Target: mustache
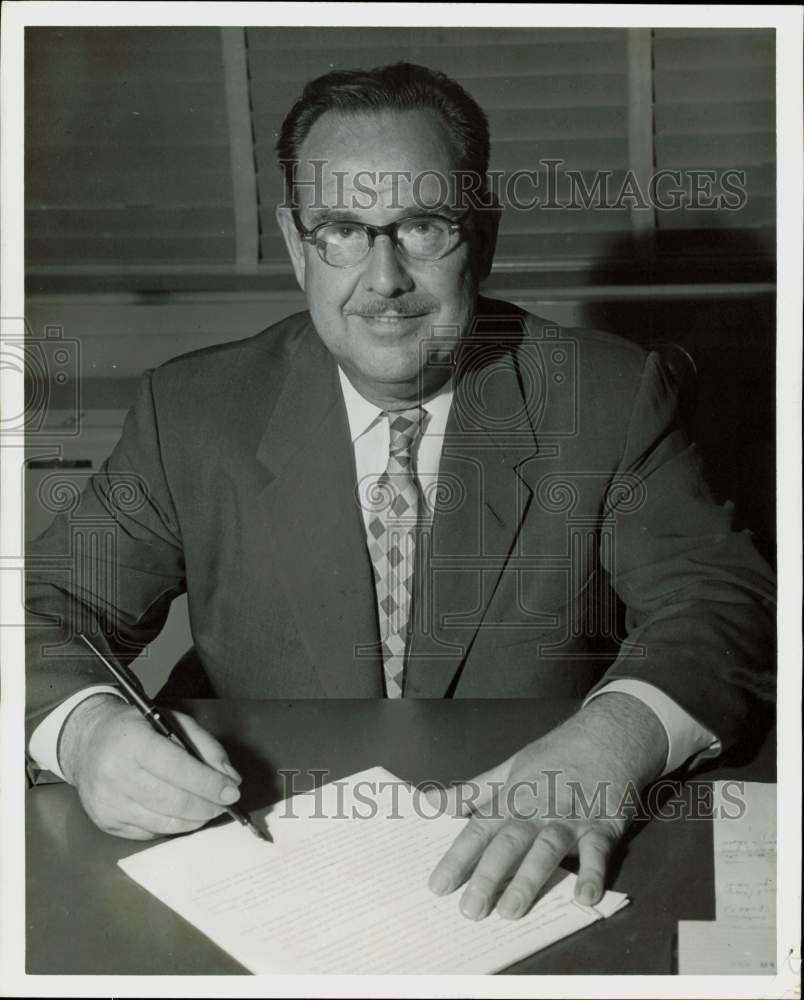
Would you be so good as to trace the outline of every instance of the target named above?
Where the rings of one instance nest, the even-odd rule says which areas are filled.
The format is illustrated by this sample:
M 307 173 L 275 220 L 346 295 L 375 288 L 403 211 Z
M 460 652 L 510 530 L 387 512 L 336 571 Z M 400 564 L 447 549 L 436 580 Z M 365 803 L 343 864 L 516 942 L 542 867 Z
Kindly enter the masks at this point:
M 437 311 L 439 303 L 428 297 L 411 297 L 392 301 L 386 300 L 372 300 L 350 307 L 346 307 L 343 311 L 345 315 L 353 315 L 366 317 L 379 316 L 409 316 L 420 315 Z

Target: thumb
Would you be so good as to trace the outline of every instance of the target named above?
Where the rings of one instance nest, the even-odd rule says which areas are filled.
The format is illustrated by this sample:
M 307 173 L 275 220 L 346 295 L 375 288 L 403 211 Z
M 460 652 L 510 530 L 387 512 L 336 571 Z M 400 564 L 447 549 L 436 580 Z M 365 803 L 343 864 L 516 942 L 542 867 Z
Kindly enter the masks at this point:
M 227 753 L 222 744 L 196 722 L 191 716 L 178 712 L 173 712 L 172 717 L 181 730 L 198 751 L 205 763 L 218 771 L 226 774 L 238 784 L 242 781 L 242 777 L 232 765 Z

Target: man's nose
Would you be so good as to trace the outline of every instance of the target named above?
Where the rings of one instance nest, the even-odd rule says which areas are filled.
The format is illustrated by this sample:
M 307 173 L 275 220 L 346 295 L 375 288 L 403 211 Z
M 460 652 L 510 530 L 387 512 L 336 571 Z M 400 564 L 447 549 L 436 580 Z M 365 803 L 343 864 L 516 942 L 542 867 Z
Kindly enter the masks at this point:
M 369 254 L 363 280 L 366 289 L 384 297 L 391 297 L 412 290 L 414 283 L 390 237 L 385 235 L 375 237 L 374 245 Z

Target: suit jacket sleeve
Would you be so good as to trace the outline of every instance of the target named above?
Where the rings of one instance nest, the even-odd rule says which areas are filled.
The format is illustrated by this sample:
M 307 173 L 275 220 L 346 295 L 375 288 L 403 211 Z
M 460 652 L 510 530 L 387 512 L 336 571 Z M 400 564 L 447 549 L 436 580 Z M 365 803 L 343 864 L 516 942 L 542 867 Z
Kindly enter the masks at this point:
M 704 481 L 697 453 L 675 426 L 677 402 L 676 390 L 656 354 L 648 355 L 631 412 L 621 463 L 608 492 L 607 515 L 613 544 L 600 556 L 626 609 L 626 636 L 617 658 L 598 687 L 615 678 L 633 677 L 656 685 L 728 747 L 750 730 L 756 712 L 773 701 L 774 589 L 772 572 L 755 548 L 749 532 L 733 529 L 733 504 L 717 505 Z
M 161 460 L 159 435 L 152 392 L 150 371 L 141 382 L 138 399 L 128 415 L 120 441 L 101 469 L 89 479 L 80 498 L 63 489 L 60 498 L 69 500 L 47 531 L 27 547 L 26 600 L 27 719 L 29 734 L 45 714 L 81 688 L 94 683 L 109 683 L 109 677 L 75 636 L 83 630 L 108 657 L 127 664 L 159 633 L 166 619 L 172 599 L 185 589 L 183 552 L 180 530 Z

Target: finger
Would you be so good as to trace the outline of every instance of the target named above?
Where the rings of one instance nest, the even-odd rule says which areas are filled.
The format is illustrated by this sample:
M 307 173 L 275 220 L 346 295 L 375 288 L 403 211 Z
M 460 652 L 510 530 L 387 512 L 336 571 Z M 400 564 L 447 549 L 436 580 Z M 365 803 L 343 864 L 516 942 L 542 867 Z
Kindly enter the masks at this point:
M 104 832 L 127 839 L 143 841 L 151 840 L 160 835 L 160 831 L 151 827 L 160 826 L 159 821 L 155 824 L 149 822 L 147 812 L 139 805 L 118 792 L 111 798 L 103 797 L 96 799 L 82 795 L 82 803 L 89 817 Z
M 98 803 L 82 796 L 82 803 L 89 818 L 103 831 L 110 834 L 128 839 L 139 840 L 153 839 L 156 835 L 132 823 L 128 823 L 121 814 L 126 812 L 126 806 L 118 800 L 112 803 L 102 802 Z
M 100 828 L 115 835 L 138 840 L 189 832 L 198 828 L 220 813 L 222 808 L 207 804 L 213 814 L 193 817 L 162 813 L 151 807 L 151 803 L 141 801 L 131 796 L 122 787 L 117 787 L 112 795 L 103 795 L 82 801 L 88 814 Z
M 130 799 L 124 803 L 119 822 L 134 830 L 139 830 L 151 837 L 156 836 L 167 836 L 192 832 L 204 824 L 199 820 L 190 820 L 175 816 L 167 816 L 153 811 Z
M 180 746 L 153 732 L 150 738 L 144 738 L 137 745 L 136 760 L 141 768 L 168 783 L 216 804 L 231 805 L 241 796 L 239 790 L 230 778 L 208 765 L 197 760 Z
M 595 906 L 603 896 L 607 867 L 614 844 L 613 839 L 594 827 L 584 834 L 578 842 L 579 864 L 578 877 L 575 888 L 575 900 L 584 905 Z
M 526 853 L 497 906 L 498 914 L 509 919 L 516 919 L 524 915 L 533 904 L 542 888 L 564 859 L 574 848 L 578 835 L 569 825 L 560 823 L 549 823 L 542 828 Z
M 428 883 L 431 890 L 439 895 L 445 895 L 453 891 L 468 878 L 486 847 L 502 824 L 502 820 L 483 819 L 475 817 L 469 820 L 432 872 Z
M 194 822 L 204 823 L 221 814 L 226 809 L 224 805 L 207 800 L 160 778 L 139 767 L 131 776 L 122 790 L 131 801 L 148 810 L 169 817 L 174 817 Z
M 155 839 L 158 835 L 137 826 L 118 822 L 110 825 L 98 824 L 102 830 L 115 836 L 132 840 L 145 841 Z
M 205 762 L 215 769 L 226 773 L 239 785 L 242 781 L 242 777 L 232 764 L 225 749 L 220 742 L 198 724 L 192 717 L 180 712 L 171 713 L 175 721 L 180 727 L 193 745 L 198 750 Z
M 518 820 L 507 820 L 498 830 L 484 851 L 477 864 L 461 899 L 460 907 L 463 914 L 470 919 L 479 920 L 489 913 L 499 895 L 517 869 L 533 843 L 538 830 L 534 824 Z
M 94 821 L 106 832 L 122 838 L 141 841 L 147 841 L 156 839 L 162 834 L 146 828 L 134 822 L 129 823 L 118 818 L 105 822 L 97 817 L 93 817 Z M 147 822 L 144 817 L 142 821 Z

